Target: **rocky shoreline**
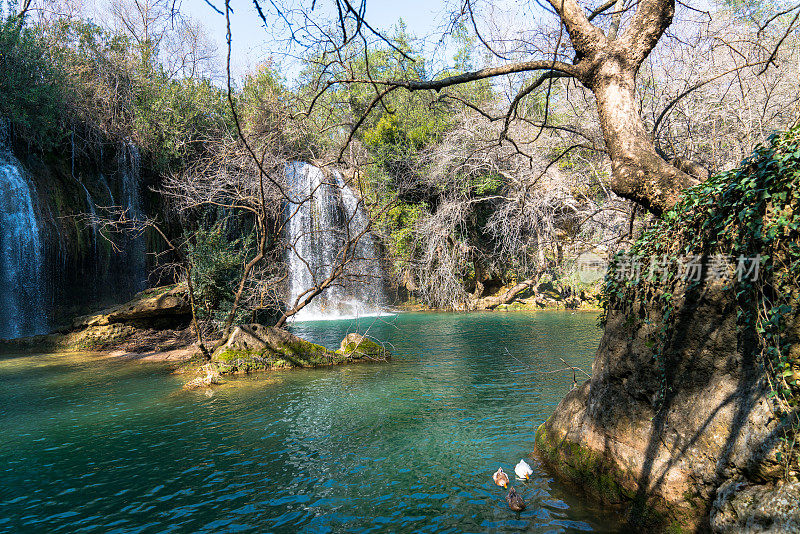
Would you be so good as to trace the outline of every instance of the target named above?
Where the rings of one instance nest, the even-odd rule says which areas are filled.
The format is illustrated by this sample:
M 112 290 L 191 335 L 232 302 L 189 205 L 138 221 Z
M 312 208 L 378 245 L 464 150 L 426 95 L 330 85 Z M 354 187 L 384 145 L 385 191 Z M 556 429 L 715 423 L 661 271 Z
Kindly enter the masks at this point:
M 662 352 L 662 373 L 653 373 L 652 340 L 662 319 L 639 300 L 630 307 L 609 310 L 604 335 L 597 351 L 591 379 L 569 393 L 537 432 L 534 450 L 549 472 L 596 500 L 626 510 L 631 531 L 712 532 L 800 532 L 800 472 L 785 472 L 779 419 L 768 389 L 747 348 L 738 343 L 736 313 L 729 294 L 717 283 L 701 288 L 684 289 L 673 296 L 679 327 Z M 800 320 L 793 327 L 800 340 Z
M 568 285 L 557 284 L 547 281 L 539 283 L 512 283 L 498 289 L 492 293 L 479 297 L 473 296 L 463 305 L 457 307 L 452 311 L 495 311 L 502 312 L 525 311 L 570 310 L 602 311 L 599 284 L 589 285 L 581 289 L 576 289 Z M 398 309 L 405 311 L 446 311 L 430 307 L 424 304 L 411 301 L 399 305 Z
M 178 285 L 148 290 L 138 294 L 130 301 L 94 314 L 79 317 L 70 325 L 50 334 L 0 341 L 0 354 L 36 353 L 40 352 L 57 353 L 87 352 L 97 356 L 141 361 L 182 362 L 175 372 L 190 377 L 187 388 L 205 387 L 220 383 L 223 376 L 233 376 L 280 369 L 306 368 L 364 362 L 389 360 L 391 355 L 383 346 L 359 334 L 351 333 L 343 339 L 338 349 L 331 350 L 304 340 L 282 329 L 256 324 L 236 326 L 227 341 L 216 349 L 209 362 L 203 357 L 191 327 L 191 310 L 185 285 Z

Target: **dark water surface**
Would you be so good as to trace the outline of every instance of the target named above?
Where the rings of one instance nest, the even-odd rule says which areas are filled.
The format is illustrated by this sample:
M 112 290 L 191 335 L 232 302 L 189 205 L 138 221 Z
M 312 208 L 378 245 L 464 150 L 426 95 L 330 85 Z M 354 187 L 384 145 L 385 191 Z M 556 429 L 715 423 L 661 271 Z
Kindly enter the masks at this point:
M 347 332 L 357 329 L 392 344 L 396 357 L 392 363 L 280 372 L 256 379 L 234 380 L 210 393 L 180 391 L 183 378 L 170 375 L 165 365 L 97 360 L 89 357 L 33 356 L 0 359 L 0 532 L 530 532 L 609 531 L 612 527 L 601 510 L 587 508 L 558 486 L 536 465 L 531 483 L 515 483 L 530 505 L 519 517 L 505 507 L 504 492 L 492 484 L 491 475 L 500 465 L 508 472 L 532 451 L 535 430 L 573 384 L 560 359 L 588 370 L 600 336 L 594 313 L 539 312 L 535 313 L 437 314 L 406 314 L 390 319 L 295 324 L 294 331 L 333 348 Z

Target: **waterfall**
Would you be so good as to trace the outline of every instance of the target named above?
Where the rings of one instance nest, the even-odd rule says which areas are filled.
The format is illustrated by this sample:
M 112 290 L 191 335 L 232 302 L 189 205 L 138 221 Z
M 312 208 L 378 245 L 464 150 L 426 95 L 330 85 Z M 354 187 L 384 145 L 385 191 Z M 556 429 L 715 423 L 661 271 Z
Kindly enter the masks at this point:
M 33 192 L 18 163 L 10 154 L 0 152 L 0 248 L 2 255 L 0 262 L 0 338 L 9 338 L 46 333 L 47 323 L 45 313 L 45 292 L 43 276 L 43 245 L 35 213 Z
M 121 183 L 121 206 L 126 212 L 126 218 L 135 221 L 141 221 L 144 217 L 141 207 L 140 164 L 140 155 L 138 149 L 135 145 L 129 143 L 124 145 L 120 151 L 118 167 Z M 141 291 L 147 287 L 146 253 L 146 243 L 143 235 L 135 235 L 127 237 L 125 248 L 127 264 L 131 285 L 131 289 L 135 292 Z
M 142 213 L 140 203 L 140 155 L 137 147 L 132 144 L 126 144 L 124 148 L 121 152 L 121 162 L 123 207 L 128 210 L 128 217 L 134 220 L 138 220 L 142 218 Z
M 289 299 L 287 303 L 290 307 L 299 295 L 314 285 L 315 278 L 320 282 L 329 276 L 346 241 L 348 232 L 353 238 L 367 227 L 369 218 L 353 191 L 346 185 L 340 173 L 334 171 L 332 178 L 327 178 L 321 169 L 305 163 L 293 162 L 286 167 L 287 180 L 293 201 L 287 204 L 285 215 L 288 219 L 287 230 L 289 243 L 295 248 L 289 252 Z M 355 260 L 349 263 L 343 275 L 293 318 L 299 320 L 312 320 L 346 318 L 380 314 L 386 305 L 379 255 L 374 236 L 369 232 L 360 238 L 355 251 Z
M 85 197 L 88 209 L 91 216 L 92 236 L 92 242 L 95 255 L 97 254 L 97 243 L 98 225 L 97 214 L 93 200 L 86 186 L 79 180 L 74 178 L 81 187 L 85 193 Z
M 115 202 L 113 194 L 108 182 L 104 174 L 100 173 L 99 176 L 99 181 L 104 187 L 107 193 L 109 200 L 108 206 L 113 206 Z

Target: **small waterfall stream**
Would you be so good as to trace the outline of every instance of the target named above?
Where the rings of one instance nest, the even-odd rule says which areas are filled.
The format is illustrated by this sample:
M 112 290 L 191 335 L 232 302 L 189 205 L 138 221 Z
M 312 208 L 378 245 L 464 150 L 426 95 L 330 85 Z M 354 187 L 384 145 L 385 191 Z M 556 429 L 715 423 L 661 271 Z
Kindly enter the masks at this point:
M 121 196 L 120 203 L 126 211 L 126 216 L 133 221 L 140 221 L 145 217 L 141 207 L 140 164 L 140 153 L 135 145 L 129 143 L 121 148 L 118 160 L 118 171 L 121 182 Z M 135 292 L 144 290 L 147 286 L 146 249 L 145 239 L 143 235 L 132 235 L 127 238 L 127 242 L 124 248 L 128 258 L 128 272 L 131 278 L 131 289 Z
M 92 241 L 94 254 L 97 255 L 97 241 L 98 229 L 97 214 L 94 202 L 87 188 L 81 181 L 76 178 L 76 180 L 83 190 L 85 195 L 87 207 L 89 211 L 88 215 L 92 216 L 90 222 L 92 230 Z
M 19 164 L 14 157 L 6 153 L 0 153 L 0 250 L 2 254 L 0 261 L 0 338 L 8 338 L 45 333 L 47 329 L 47 319 L 45 313 L 45 292 L 43 276 L 43 245 L 35 212 L 33 192 Z
M 335 267 L 348 235 L 355 236 L 365 229 L 370 219 L 354 193 L 345 183 L 340 173 L 334 171 L 332 178 L 326 177 L 322 170 L 306 163 L 295 162 L 288 165 L 286 170 L 289 187 L 295 201 L 288 204 L 286 210 L 288 239 L 295 249 L 289 253 L 289 299 L 287 303 L 290 307 L 299 295 L 314 285 L 314 279 L 320 282 L 328 276 Z M 367 233 L 358 241 L 354 260 L 349 263 L 344 274 L 334 283 L 295 316 L 296 320 L 314 320 L 346 318 L 380 314 L 386 307 L 379 253 L 372 233 Z

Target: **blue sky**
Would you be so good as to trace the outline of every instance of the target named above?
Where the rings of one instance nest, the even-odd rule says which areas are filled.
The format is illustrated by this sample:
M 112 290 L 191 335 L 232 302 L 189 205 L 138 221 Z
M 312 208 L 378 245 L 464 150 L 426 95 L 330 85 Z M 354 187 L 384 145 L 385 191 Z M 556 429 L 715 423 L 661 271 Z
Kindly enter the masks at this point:
M 426 37 L 435 33 L 446 20 L 444 13 L 446 8 L 444 0 L 373 0 L 367 3 L 366 19 L 375 29 L 385 30 L 390 29 L 402 18 L 411 33 L 419 37 Z M 269 57 L 271 52 L 275 50 L 275 44 L 253 6 L 252 0 L 231 0 L 231 6 L 234 11 L 231 21 L 233 39 L 232 70 L 237 78 Z M 225 19 L 203 0 L 182 0 L 181 10 L 202 22 L 217 46 L 221 57 L 225 55 Z M 317 0 L 317 9 L 330 9 L 331 0 Z M 224 6 L 223 0 L 208 0 L 220 9 Z M 260 0 L 264 9 L 271 7 L 269 0 Z M 311 0 L 302 0 L 303 5 L 311 5 Z

